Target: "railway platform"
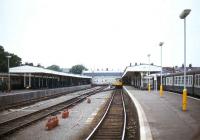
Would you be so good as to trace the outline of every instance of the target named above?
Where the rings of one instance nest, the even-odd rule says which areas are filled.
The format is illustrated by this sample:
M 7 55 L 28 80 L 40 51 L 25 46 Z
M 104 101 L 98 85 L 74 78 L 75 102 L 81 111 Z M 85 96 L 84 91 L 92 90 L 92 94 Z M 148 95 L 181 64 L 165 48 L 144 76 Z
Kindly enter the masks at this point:
M 2 111 L 0 111 L 0 124 L 1 124 L 10 120 L 20 117 L 24 116 L 37 111 L 40 110 L 50 107 L 63 102 L 67 100 L 69 100 L 80 95 L 84 94 L 85 92 L 89 92 L 94 90 L 99 88 L 98 87 L 91 89 L 83 90 L 76 92 L 75 92 L 72 94 L 67 94 L 60 97 L 47 100 L 35 103 L 35 104 L 28 106 L 20 108 L 15 109 L 11 109 Z
M 136 89 L 130 86 L 125 86 L 124 89 L 131 97 L 138 101 L 142 109 L 140 109 L 144 112 L 144 116 L 147 121 L 145 125 L 145 126 L 149 126 L 151 135 L 148 135 L 153 137 L 151 138 L 146 137 L 148 138 L 146 139 L 163 140 L 172 140 L 170 139 L 179 140 L 199 140 L 200 138 L 200 100 L 190 97 L 188 97 L 188 104 L 187 111 L 182 111 L 182 98 L 181 94 L 178 94 L 170 92 L 164 91 L 164 95 L 160 98 L 159 91 L 152 91 L 150 92 Z M 144 132 L 140 132 L 140 134 L 144 134 Z
M 91 85 L 78 85 L 80 86 L 75 86 L 59 88 L 50 89 L 36 90 L 17 90 L 13 91 L 10 93 L 1 93 L 0 96 L 0 108 L 14 104 L 20 103 L 23 102 L 32 100 L 36 100 L 42 98 L 59 95 L 60 94 L 68 93 L 77 91 L 86 89 L 91 88 Z

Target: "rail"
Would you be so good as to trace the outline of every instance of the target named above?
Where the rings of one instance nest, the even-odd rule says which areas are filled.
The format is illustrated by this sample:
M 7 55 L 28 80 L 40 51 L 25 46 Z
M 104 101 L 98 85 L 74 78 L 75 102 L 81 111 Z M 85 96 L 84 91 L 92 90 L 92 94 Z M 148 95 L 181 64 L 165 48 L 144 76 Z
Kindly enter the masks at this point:
M 6 122 L 1 123 L 0 126 L 0 138 L 8 134 L 12 133 L 21 128 L 30 125 L 32 123 L 42 119 L 46 117 L 47 116 L 54 114 L 59 111 L 63 109 L 70 107 L 68 106 L 73 106 L 77 103 L 83 100 L 89 96 L 90 96 L 103 91 L 104 88 L 102 88 L 96 91 L 91 91 L 82 95 L 78 96 L 66 101 L 50 107 L 37 111 L 33 113 L 31 113 L 27 115 L 16 118 L 13 119 Z
M 122 94 L 122 90 L 117 90 L 113 94 L 105 112 L 103 116 L 99 122 L 86 139 L 87 140 L 95 139 L 95 137 L 97 137 L 101 139 L 109 138 L 114 137 L 112 138 L 124 140 L 125 136 L 126 122 L 126 113 L 123 96 Z M 118 96 L 117 93 L 119 91 L 120 91 L 121 103 L 119 103 L 119 101 L 116 96 Z M 120 121 L 122 118 L 123 116 L 123 123 L 122 125 L 120 124 L 122 121 Z M 105 125 L 110 128 L 107 128 L 106 127 L 104 128 L 101 126 Z M 113 132 L 112 133 L 111 129 L 112 129 L 116 130 Z M 123 110 L 120 114 L 120 110 L 123 109 Z M 108 123 L 103 123 L 106 122 L 106 118 Z M 98 132 L 99 131 L 102 133 L 98 134 Z M 110 125 L 108 124 L 109 122 L 110 124 Z M 117 115 L 116 113 L 117 110 Z M 113 127 L 111 128 L 109 127 Z M 121 134 L 119 134 L 120 132 Z M 119 127 L 120 126 L 122 127 Z M 109 131 L 110 130 L 110 133 Z M 121 132 L 122 130 L 122 133 Z

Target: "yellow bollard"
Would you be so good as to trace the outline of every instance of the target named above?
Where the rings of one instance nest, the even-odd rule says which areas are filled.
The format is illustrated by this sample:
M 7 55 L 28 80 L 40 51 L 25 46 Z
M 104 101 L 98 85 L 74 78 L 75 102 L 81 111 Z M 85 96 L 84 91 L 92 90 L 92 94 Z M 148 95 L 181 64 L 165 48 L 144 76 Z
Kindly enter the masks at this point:
M 151 91 L 151 87 L 149 83 L 148 85 L 148 89 L 149 93 Z
M 163 87 L 164 86 L 160 85 L 160 96 L 163 96 Z
M 187 89 L 185 89 L 183 90 L 182 99 L 182 110 L 185 111 L 187 110 Z

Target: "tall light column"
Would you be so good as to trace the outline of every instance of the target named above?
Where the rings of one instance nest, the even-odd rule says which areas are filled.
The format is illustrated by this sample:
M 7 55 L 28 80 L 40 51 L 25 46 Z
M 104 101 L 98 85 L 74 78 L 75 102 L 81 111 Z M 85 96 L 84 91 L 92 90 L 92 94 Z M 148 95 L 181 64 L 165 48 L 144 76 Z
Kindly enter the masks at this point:
M 189 14 L 191 11 L 190 9 L 185 9 L 185 11 L 184 9 L 180 15 L 180 19 L 184 19 L 184 86 L 182 100 L 182 110 L 185 111 L 187 110 L 187 96 L 186 81 L 186 18 Z
M 10 85 L 10 74 L 9 67 L 10 63 L 9 65 L 9 59 L 12 57 L 10 56 L 6 56 L 8 59 L 8 91 L 10 91 L 11 90 Z
M 150 56 L 152 55 L 148 54 L 147 57 L 148 55 L 149 66 L 149 70 L 148 74 L 149 78 L 148 83 L 148 91 L 150 92 L 151 91 L 150 78 Z
M 164 43 L 165 42 L 160 42 L 159 45 L 161 48 L 161 71 L 160 76 L 161 74 L 160 85 L 160 96 L 163 96 L 163 91 L 162 78 L 162 47 Z

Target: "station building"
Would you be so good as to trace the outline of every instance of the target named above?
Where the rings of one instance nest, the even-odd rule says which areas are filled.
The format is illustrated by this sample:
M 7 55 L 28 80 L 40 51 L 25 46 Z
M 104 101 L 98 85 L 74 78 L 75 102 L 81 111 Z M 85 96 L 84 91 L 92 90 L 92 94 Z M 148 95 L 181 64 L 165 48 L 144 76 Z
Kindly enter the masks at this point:
M 122 74 L 122 72 L 118 71 L 83 71 L 83 73 L 81 74 L 92 77 L 92 84 L 95 85 L 109 85 L 113 84 L 116 80 L 117 79 L 121 78 Z

